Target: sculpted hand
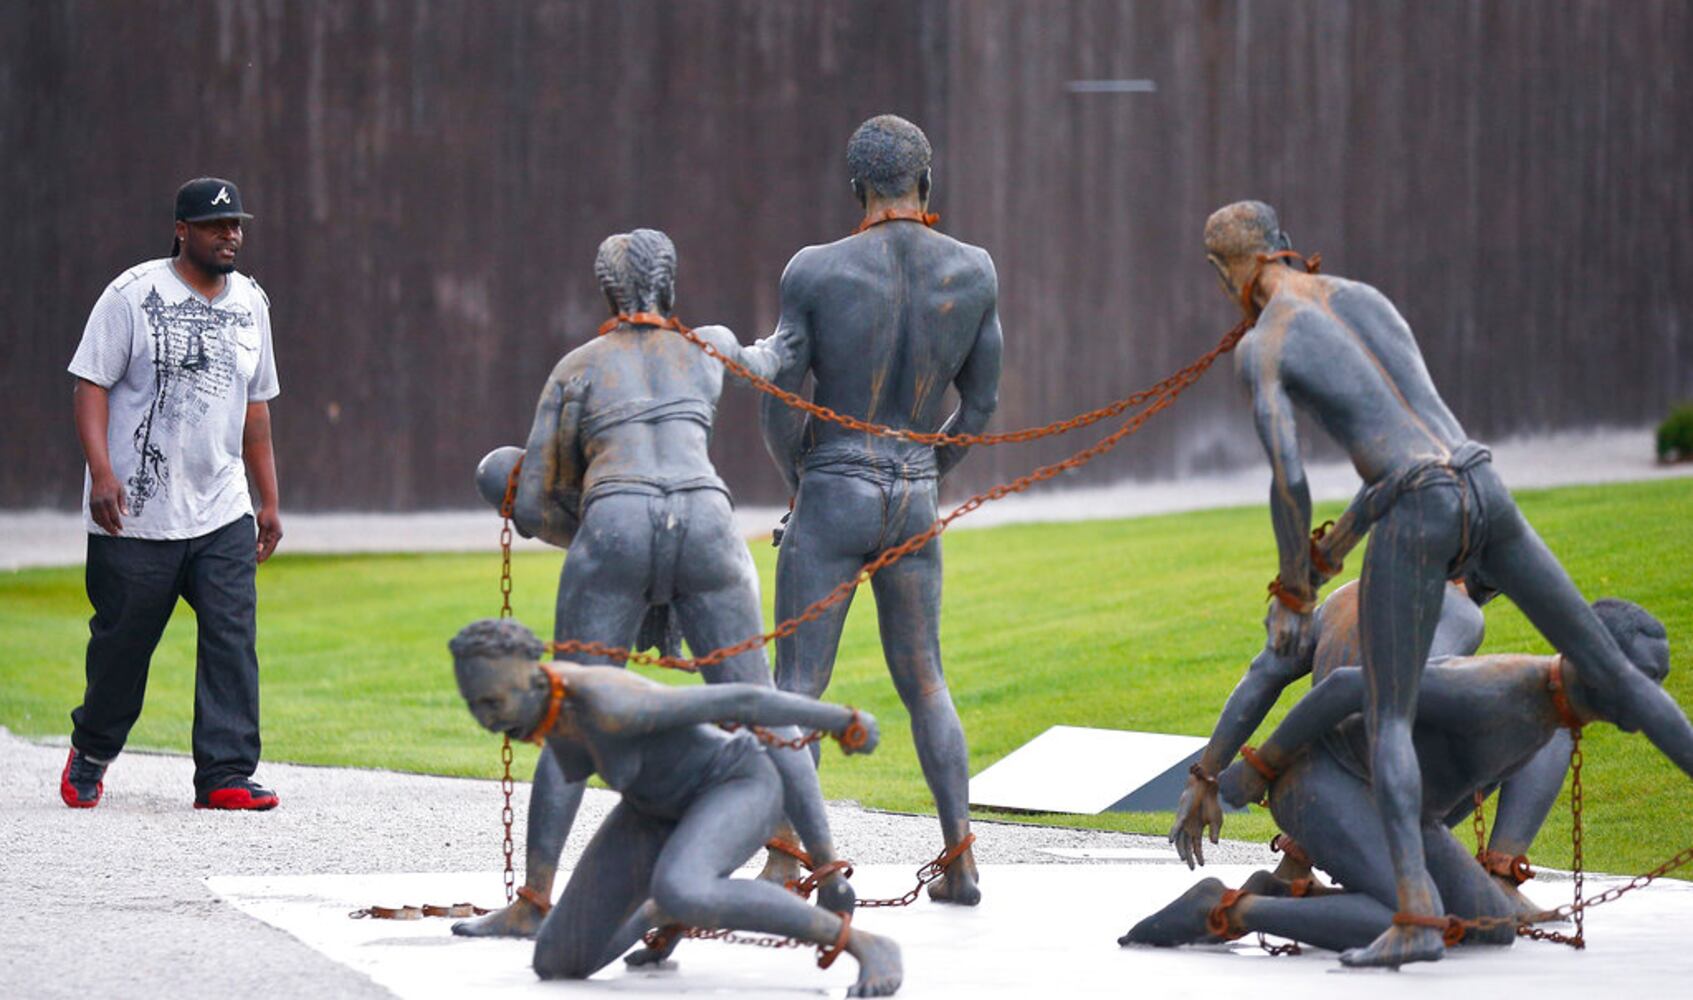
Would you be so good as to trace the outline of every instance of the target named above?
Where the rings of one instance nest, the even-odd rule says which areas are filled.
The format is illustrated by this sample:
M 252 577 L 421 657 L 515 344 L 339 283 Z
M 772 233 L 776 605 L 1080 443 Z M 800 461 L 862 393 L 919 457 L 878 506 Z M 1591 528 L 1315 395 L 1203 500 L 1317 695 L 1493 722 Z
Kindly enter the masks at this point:
M 1240 807 L 1263 800 L 1268 790 L 1268 782 L 1257 770 L 1238 760 L 1217 777 L 1222 800 L 1234 807 Z
M 1294 655 L 1302 649 L 1311 629 L 1312 617 L 1310 613 L 1302 614 L 1287 607 L 1278 600 L 1272 600 L 1264 622 L 1269 642 L 1276 654 L 1283 657 Z
M 91 475 L 89 502 L 91 516 L 97 525 L 112 535 L 121 534 L 122 528 L 121 517 L 130 515 L 126 495 L 121 484 L 109 470 L 99 475 Z
M 874 716 L 865 711 L 858 710 L 856 721 L 865 734 L 861 745 L 851 747 L 845 739 L 840 742 L 844 754 L 868 754 L 873 752 L 879 744 L 880 735 L 878 723 Z M 851 724 L 836 734 L 837 739 L 846 734 Z
M 259 511 L 256 516 L 258 529 L 256 555 L 257 563 L 263 563 L 272 555 L 283 535 L 280 517 L 276 509 L 272 507 Z
M 1192 870 L 1196 865 L 1204 865 L 1203 850 L 1204 835 L 1208 829 L 1212 844 L 1218 843 L 1223 817 L 1216 786 L 1195 776 L 1190 776 L 1176 807 L 1175 818 L 1169 837 L 1179 856 Z

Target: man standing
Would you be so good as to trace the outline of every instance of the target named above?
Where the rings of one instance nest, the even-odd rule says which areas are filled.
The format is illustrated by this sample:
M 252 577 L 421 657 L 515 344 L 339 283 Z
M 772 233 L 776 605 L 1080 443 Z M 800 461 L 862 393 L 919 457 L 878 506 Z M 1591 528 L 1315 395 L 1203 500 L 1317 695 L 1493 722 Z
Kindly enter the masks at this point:
M 255 571 L 282 537 L 268 403 L 278 392 L 266 295 L 255 281 L 234 271 L 247 215 L 234 183 L 204 177 L 184 184 L 177 192 L 173 256 L 137 265 L 114 280 L 99 297 L 68 370 L 75 376 L 74 419 L 87 462 L 84 508 L 88 539 L 86 586 L 92 608 L 83 703 L 72 712 L 72 745 L 61 780 L 61 797 L 72 808 L 92 808 L 101 798 L 105 768 L 121 750 L 142 706 L 150 659 L 180 596 L 195 610 L 198 635 L 193 743 L 197 808 L 264 810 L 277 806 L 277 795 L 251 781 L 260 754 Z M 259 493 L 257 516 L 249 495 L 248 474 Z
M 1542 634 L 1604 692 L 1618 725 L 1640 729 L 1678 766 L 1693 776 L 1693 732 L 1675 701 L 1634 667 L 1516 505 L 1490 464 L 1490 452 L 1469 438 L 1437 392 L 1407 322 L 1380 292 L 1362 283 L 1293 269 L 1285 260 L 1297 258 L 1270 205 L 1241 201 L 1214 212 L 1204 228 L 1205 249 L 1224 286 L 1256 323 L 1238 345 L 1237 366 L 1252 396 L 1256 425 L 1272 468 L 1271 509 L 1281 566 L 1266 624 L 1271 648 L 1284 657 L 1302 648 L 1312 631 L 1315 602 L 1309 539 L 1311 510 L 1294 412 L 1301 407 L 1346 451 L 1365 484 L 1347 515 L 1370 534 L 1359 590 L 1359 621 L 1372 787 L 1396 881 L 1398 909 L 1388 930 L 1371 945 L 1342 953 L 1342 963 L 1357 966 L 1392 966 L 1441 958 L 1444 911 L 1437 886 L 1429 876 L 1419 821 L 1424 792 L 1412 738 L 1420 682 L 1452 577 L 1509 596 Z
M 920 128 L 902 118 L 884 114 L 862 124 L 848 142 L 852 187 L 866 213 L 855 234 L 830 244 L 804 248 L 791 261 L 782 276 L 780 328 L 798 346 L 774 382 L 796 392 L 808 373 L 815 379 L 814 400 L 841 413 L 903 429 L 969 434 L 981 431 L 996 407 L 1002 348 L 995 269 L 987 252 L 936 232 L 928 212 L 931 147 Z M 796 500 L 781 544 L 777 571 L 776 618 L 787 621 L 861 571 L 867 562 L 929 527 L 937 517 L 937 481 L 960 462 L 965 450 L 860 434 L 828 422 L 801 420 L 773 398 L 764 400 L 761 420 L 767 446 Z M 942 577 L 939 539 L 872 576 L 885 659 L 910 718 L 919 761 L 934 798 L 946 846 L 961 852 L 929 890 L 932 898 L 969 905 L 979 902 L 975 863 L 968 847 L 968 761 L 964 735 L 942 672 L 938 632 Z M 819 698 L 827 687 L 849 603 L 843 600 L 778 644 L 778 687 Z M 944 411 L 947 386 L 956 386 L 960 406 L 948 417 Z

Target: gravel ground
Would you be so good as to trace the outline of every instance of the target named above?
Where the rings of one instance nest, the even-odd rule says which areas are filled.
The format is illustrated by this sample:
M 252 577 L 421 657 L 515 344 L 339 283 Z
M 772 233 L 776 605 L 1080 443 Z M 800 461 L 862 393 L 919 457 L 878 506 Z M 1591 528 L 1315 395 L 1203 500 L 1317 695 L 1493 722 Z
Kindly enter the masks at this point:
M 56 793 L 66 746 L 26 741 L 0 727 L 0 834 L 11 846 L 0 854 L 0 920 L 7 926 L 0 954 L 0 998 L 304 996 L 384 997 L 390 994 L 364 977 L 219 901 L 200 880 L 212 875 L 489 871 L 485 904 L 499 900 L 498 787 L 492 782 L 378 771 L 263 764 L 257 778 L 277 790 L 283 804 L 269 813 L 235 814 L 192 810 L 191 760 L 179 755 L 127 752 L 108 770 L 104 800 L 94 811 L 68 810 Z M 937 840 L 933 818 L 875 812 L 839 801 L 830 805 L 833 830 L 842 852 L 860 863 L 920 864 L 933 855 Z M 977 856 L 982 863 L 1066 863 L 1041 848 L 1167 847 L 1160 838 L 1002 823 L 978 823 Z M 1274 863 L 1262 845 L 1226 842 L 1206 851 L 1218 863 Z M 592 830 L 616 798 L 609 792 L 590 790 L 577 830 Z M 520 783 L 516 798 L 518 844 L 530 787 Z M 570 865 L 588 837 L 577 833 L 565 851 Z

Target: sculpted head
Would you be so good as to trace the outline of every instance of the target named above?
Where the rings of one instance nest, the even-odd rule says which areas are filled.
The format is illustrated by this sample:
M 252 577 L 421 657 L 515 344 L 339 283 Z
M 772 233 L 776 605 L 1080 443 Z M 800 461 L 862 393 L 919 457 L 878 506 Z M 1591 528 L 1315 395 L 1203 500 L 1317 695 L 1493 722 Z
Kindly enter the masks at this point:
M 1267 204 L 1256 201 L 1240 201 L 1216 210 L 1207 220 L 1204 231 L 1204 240 L 1207 258 L 1217 271 L 1227 293 L 1232 297 L 1238 295 L 1256 263 L 1257 255 L 1291 249 L 1291 240 L 1281 228 L 1275 210 Z
M 1665 625 L 1644 609 L 1631 602 L 1605 597 L 1592 603 L 1593 609 L 1634 667 L 1656 684 L 1663 685 L 1670 668 L 1669 647 Z M 1613 691 L 1588 684 L 1584 675 L 1580 675 L 1584 698 L 1603 718 L 1614 721 L 1619 727 L 1630 733 L 1636 728 L 1618 721 Z
M 474 717 L 486 729 L 522 740 L 536 728 L 545 712 L 550 686 L 537 664 L 546 647 L 529 629 L 513 619 L 484 619 L 466 626 L 449 643 L 459 690 Z
M 603 241 L 596 254 L 595 273 L 614 313 L 653 312 L 668 316 L 674 308 L 676 253 L 672 240 L 660 230 L 636 229 L 629 233 L 612 235 Z
M 862 206 L 871 192 L 883 199 L 900 198 L 915 189 L 921 202 L 927 203 L 931 183 L 930 166 L 932 151 L 929 141 L 921 129 L 911 122 L 896 115 L 887 114 L 874 117 L 861 124 L 848 141 L 847 158 L 854 192 Z

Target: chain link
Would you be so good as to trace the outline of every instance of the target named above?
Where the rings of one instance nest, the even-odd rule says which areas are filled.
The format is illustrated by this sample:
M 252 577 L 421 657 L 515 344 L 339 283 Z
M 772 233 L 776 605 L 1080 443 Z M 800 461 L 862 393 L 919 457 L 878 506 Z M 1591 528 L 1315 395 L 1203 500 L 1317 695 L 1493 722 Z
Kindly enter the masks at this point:
M 917 900 L 924 886 L 944 876 L 947 870 L 975 841 L 974 833 L 967 835 L 956 844 L 943 850 L 938 856 L 918 869 L 914 887 L 900 897 L 877 899 L 859 899 L 856 903 L 857 909 L 905 907 L 910 905 Z
M 512 772 L 513 754 L 510 736 L 504 738 L 501 750 L 502 773 L 501 786 L 503 801 L 501 820 L 503 827 L 503 881 L 506 903 L 509 907 L 515 900 L 514 838 L 513 834 L 514 812 L 512 805 L 514 782 Z M 502 557 L 500 584 L 502 603 L 499 618 L 512 618 L 511 598 L 512 588 L 511 555 L 513 534 L 511 521 L 521 463 L 517 463 L 509 474 L 500 509 L 502 526 L 499 538 Z
M 515 898 L 514 842 L 513 833 L 514 811 L 512 805 L 514 782 L 511 769 L 513 753 L 510 739 L 508 735 L 502 744 L 501 755 L 503 770 L 501 788 L 504 800 L 501 817 L 504 832 L 502 846 L 504 860 L 503 879 L 507 906 L 511 905 Z
M 1488 847 L 1484 809 L 1484 792 L 1480 789 L 1476 789 L 1474 793 L 1474 803 L 1473 826 L 1476 843 L 1476 856 L 1478 860 L 1482 859 Z

